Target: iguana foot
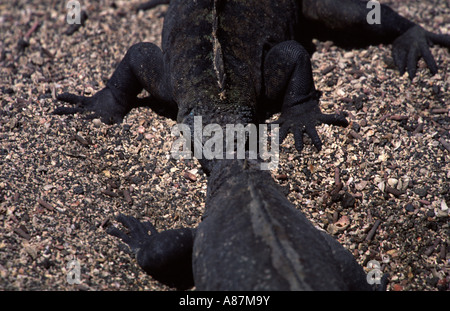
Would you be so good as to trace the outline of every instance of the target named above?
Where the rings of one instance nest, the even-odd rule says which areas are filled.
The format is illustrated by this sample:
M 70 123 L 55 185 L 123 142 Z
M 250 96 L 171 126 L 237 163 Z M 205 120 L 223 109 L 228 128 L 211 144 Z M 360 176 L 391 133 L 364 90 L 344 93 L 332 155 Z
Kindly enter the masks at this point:
M 194 286 L 192 267 L 192 250 L 195 232 L 195 229 L 187 228 L 175 229 L 163 231 L 158 233 L 154 226 L 148 222 L 141 222 L 135 218 L 130 216 L 118 215 L 117 220 L 129 230 L 128 234 L 113 226 L 107 228 L 107 233 L 111 235 L 119 238 L 128 245 L 132 253 L 135 254 L 138 265 L 147 273 L 157 280 L 169 286 L 181 289 L 187 289 Z
M 106 87 L 91 97 L 80 96 L 69 93 L 64 93 L 57 96 L 58 100 L 66 102 L 76 106 L 74 107 L 58 107 L 53 112 L 54 114 L 63 115 L 69 115 L 79 113 L 92 112 L 92 114 L 86 117 L 89 119 L 96 118 L 100 118 L 104 123 L 109 124 L 120 123 L 124 117 L 130 110 L 127 105 L 121 104 L 117 98 L 113 94 L 110 88 Z
M 416 74 L 418 61 L 421 56 L 423 58 L 433 75 L 437 73 L 438 69 L 434 58 L 429 49 L 433 44 L 437 44 L 450 48 L 450 35 L 435 34 L 427 31 L 420 26 L 416 25 L 397 38 L 393 43 L 393 55 L 394 61 L 399 70 L 402 75 L 407 71 L 412 80 Z
M 303 103 L 295 105 L 282 112 L 280 118 L 276 121 L 272 123 L 276 124 L 280 124 L 279 137 L 279 142 L 282 143 L 290 131 L 294 136 L 295 146 L 298 152 L 302 151 L 304 145 L 303 140 L 303 134 L 306 133 L 311 139 L 315 147 L 320 151 L 322 146 L 322 142 L 317 132 L 315 127 L 320 124 L 325 124 L 336 125 L 344 127 L 348 126 L 345 113 L 337 114 L 322 114 L 318 105 L 318 100 L 313 99 Z
M 107 233 L 114 236 L 119 238 L 128 245 L 132 253 L 136 255 L 146 242 L 147 242 L 158 233 L 154 226 L 148 222 L 140 222 L 135 218 L 130 216 L 126 216 L 121 214 L 117 217 L 117 221 L 118 221 L 127 228 L 129 229 L 129 234 L 127 234 L 116 227 L 112 226 L 107 228 Z M 150 231 L 151 235 L 148 234 Z

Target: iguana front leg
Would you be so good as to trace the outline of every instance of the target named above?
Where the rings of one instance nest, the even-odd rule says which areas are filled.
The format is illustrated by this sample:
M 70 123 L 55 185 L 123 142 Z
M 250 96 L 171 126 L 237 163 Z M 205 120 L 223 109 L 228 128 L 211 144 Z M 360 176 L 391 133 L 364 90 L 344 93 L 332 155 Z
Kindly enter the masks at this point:
M 164 65 L 162 53 L 159 47 L 151 43 L 139 43 L 134 45 L 129 49 L 110 79 L 107 83 L 106 87 L 91 97 L 80 96 L 68 93 L 64 93 L 57 96 L 58 100 L 70 103 L 77 107 L 58 107 L 53 113 L 62 115 L 66 114 L 83 113 L 89 111 L 94 113 L 89 117 L 99 117 L 104 122 L 109 124 L 121 122 L 124 116 L 133 108 L 144 106 L 148 106 L 160 115 L 175 119 L 177 115 L 178 109 L 171 97 L 171 91 Z M 151 95 L 145 98 L 138 98 L 137 95 L 145 88 Z
M 158 233 L 152 224 L 148 222 L 141 222 L 130 216 L 119 215 L 116 219 L 129 229 L 129 235 L 113 226 L 108 228 L 107 233 L 114 236 L 118 237 L 130 247 L 131 251 L 136 257 L 138 265 L 146 272 L 154 278 L 164 284 L 182 290 L 190 288 L 194 286 L 192 267 L 192 252 L 195 229 L 185 228 L 165 231 Z M 152 233 L 149 236 L 148 232 Z
M 275 101 L 282 100 L 281 115 L 279 119 L 273 123 L 280 123 L 279 141 L 282 142 L 291 131 L 294 135 L 296 150 L 301 152 L 303 145 L 303 134 L 306 133 L 311 139 L 316 148 L 320 151 L 322 144 L 321 140 L 315 128 L 318 125 L 322 123 L 343 126 L 347 126 L 348 122 L 343 114 L 323 114 L 320 110 L 318 103 L 319 103 L 320 92 L 315 89 L 309 55 L 305 49 L 296 41 L 287 41 L 274 46 L 268 53 L 264 62 L 264 79 L 266 94 L 267 97 Z
M 368 1 L 354 0 L 302 0 L 302 14 L 306 21 L 316 25 L 312 31 L 321 32 L 313 34 L 334 41 L 343 41 L 356 44 L 363 42 L 367 44 L 392 43 L 392 50 L 394 61 L 402 75 L 406 70 L 411 80 L 416 75 L 418 59 L 422 57 L 433 75 L 437 72 L 437 66 L 429 47 L 435 44 L 450 48 L 450 35 L 438 34 L 427 31 L 420 26 L 398 14 L 386 5 L 381 4 L 377 13 L 379 22 L 368 22 L 368 16 L 372 9 Z

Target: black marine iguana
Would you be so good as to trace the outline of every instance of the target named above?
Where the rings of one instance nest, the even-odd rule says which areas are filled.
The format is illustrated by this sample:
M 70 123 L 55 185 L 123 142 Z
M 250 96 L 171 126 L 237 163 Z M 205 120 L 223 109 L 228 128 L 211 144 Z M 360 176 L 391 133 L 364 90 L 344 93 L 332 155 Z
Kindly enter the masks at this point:
M 268 115 L 280 111 L 280 142 L 292 131 L 297 149 L 302 150 L 304 133 L 310 136 L 315 146 L 320 150 L 321 142 L 314 126 L 321 123 L 346 126 L 347 122 L 343 114 L 323 115 L 318 106 L 320 93 L 315 89 L 309 55 L 301 44 L 314 37 L 331 36 L 337 40 L 356 43 L 363 39 L 366 43 L 393 42 L 394 60 L 402 72 L 406 69 L 414 77 L 418 57 L 423 56 L 432 72 L 438 70 L 428 47 L 431 42 L 450 46 L 450 37 L 431 33 L 400 16 L 386 6 L 381 5 L 381 23 L 370 25 L 366 22 L 367 9 L 365 2 L 354 0 L 172 0 L 165 17 L 161 50 L 152 43 L 139 43 L 130 48 L 104 89 L 89 98 L 65 93 L 57 98 L 80 106 L 70 108 L 60 107 L 54 112 L 63 114 L 91 111 L 107 123 L 119 122 L 133 107 L 148 106 L 157 112 L 192 127 L 194 116 L 202 116 L 205 123 L 230 124 L 264 123 Z M 200 290 L 363 290 L 370 289 L 365 273 L 350 253 L 333 238 L 315 228 L 284 196 L 267 171 L 260 170 L 260 160 L 217 159 L 209 160 L 203 158 L 200 163 L 209 174 L 205 216 L 198 227 L 169 230 L 158 233 L 150 223 L 143 223 L 132 217 L 120 215 L 117 219 L 131 231 L 127 234 L 114 227 L 109 227 L 109 233 L 122 239 L 136 255 L 138 264 L 148 273 L 165 284 L 181 289 L 195 287 Z M 136 98 L 143 88 L 150 92 L 150 97 L 143 99 Z M 153 5 L 166 2 L 154 0 Z

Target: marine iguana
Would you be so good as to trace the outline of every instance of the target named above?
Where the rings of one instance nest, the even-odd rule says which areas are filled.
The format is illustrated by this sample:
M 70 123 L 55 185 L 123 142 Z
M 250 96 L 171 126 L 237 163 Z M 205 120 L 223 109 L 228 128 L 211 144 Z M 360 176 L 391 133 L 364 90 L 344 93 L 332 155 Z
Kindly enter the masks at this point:
M 393 42 L 394 59 L 401 72 L 406 69 L 414 77 L 418 57 L 423 56 L 433 74 L 438 69 L 427 45 L 432 42 L 450 47 L 450 37 L 431 33 L 402 17 L 386 6 L 381 5 L 381 23 L 369 25 L 366 20 L 367 10 L 365 2 L 353 0 L 171 0 L 165 19 L 162 38 L 162 50 L 152 43 L 137 43 L 130 48 L 104 88 L 90 98 L 66 93 L 59 95 L 58 99 L 79 106 L 57 108 L 54 113 L 67 114 L 90 111 L 107 123 L 119 122 L 132 109 L 139 106 L 148 106 L 160 114 L 192 127 L 194 116 L 202 116 L 206 123 L 227 124 L 259 124 L 276 112 L 280 112 L 280 142 L 292 131 L 298 151 L 302 150 L 304 133 L 310 136 L 319 151 L 322 143 L 314 127 L 321 123 L 343 126 L 349 124 L 343 114 L 324 115 L 318 106 L 320 93 L 314 86 L 309 54 L 302 44 L 315 36 L 322 38 L 329 36 L 345 43 Z M 131 231 L 127 234 L 113 226 L 108 229 L 109 233 L 122 239 L 136 255 L 138 264 L 157 280 L 179 289 L 194 287 L 200 290 L 370 290 L 365 273 L 350 253 L 333 238 L 315 228 L 285 197 L 268 172 L 260 169 L 260 160 L 218 159 L 209 160 L 204 158 L 199 161 L 209 176 L 205 215 L 198 227 L 169 230 L 158 233 L 149 222 L 143 223 L 132 217 L 121 215 L 117 219 Z M 136 97 L 145 88 L 151 95 L 143 100 Z M 158 4 L 168 1 L 154 1 Z

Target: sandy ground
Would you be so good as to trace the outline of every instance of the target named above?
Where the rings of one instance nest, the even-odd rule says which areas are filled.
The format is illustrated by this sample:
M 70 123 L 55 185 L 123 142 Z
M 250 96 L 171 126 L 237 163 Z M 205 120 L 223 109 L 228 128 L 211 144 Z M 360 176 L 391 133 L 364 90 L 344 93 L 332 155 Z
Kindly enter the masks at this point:
M 174 122 L 158 116 L 149 109 L 135 109 L 119 125 L 106 125 L 78 116 L 58 116 L 51 113 L 60 104 L 54 95 L 67 91 L 90 96 L 102 88 L 130 45 L 145 40 L 159 45 L 165 6 L 139 13 L 130 10 L 140 1 L 81 1 L 89 16 L 86 25 L 70 36 L 64 34 L 67 28 L 64 1 L 31 0 L 1 2 L 0 11 L 0 290 L 170 290 L 140 270 L 133 258 L 120 248 L 118 240 L 106 234 L 105 228 L 114 222 L 115 215 L 122 213 L 152 221 L 159 230 L 197 225 L 205 208 L 206 178 L 196 160 L 177 161 L 170 156 L 171 145 L 175 138 L 169 134 Z M 325 144 L 320 154 L 308 141 L 301 156 L 296 151 L 291 137 L 281 146 L 281 165 L 272 173 L 289 198 L 317 226 L 334 235 L 370 274 L 369 260 L 378 260 L 381 272 L 390 274 L 389 290 L 449 290 L 450 276 L 449 220 L 450 190 L 449 138 L 450 52 L 436 45 L 432 50 L 440 71 L 433 77 L 422 60 L 416 77 L 412 82 L 393 67 L 390 46 L 372 46 L 362 49 L 344 50 L 329 42 L 317 42 L 317 51 L 313 56 L 313 69 L 317 88 L 325 92 L 320 107 L 329 114 L 339 108 L 348 111 L 352 124 L 346 129 L 321 125 L 318 130 Z M 442 0 L 413 1 L 389 1 L 397 11 L 428 29 L 450 34 L 450 4 Z M 80 284 L 70 284 L 67 278 L 74 270 L 73 262 L 80 263 Z M 337 188 L 336 180 L 342 182 L 342 188 Z

